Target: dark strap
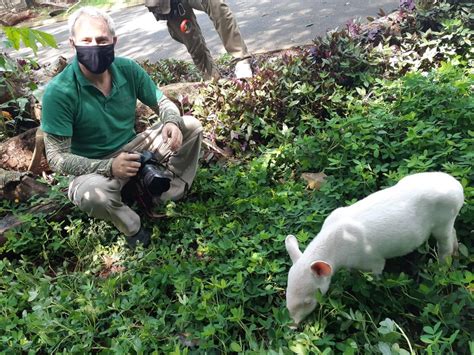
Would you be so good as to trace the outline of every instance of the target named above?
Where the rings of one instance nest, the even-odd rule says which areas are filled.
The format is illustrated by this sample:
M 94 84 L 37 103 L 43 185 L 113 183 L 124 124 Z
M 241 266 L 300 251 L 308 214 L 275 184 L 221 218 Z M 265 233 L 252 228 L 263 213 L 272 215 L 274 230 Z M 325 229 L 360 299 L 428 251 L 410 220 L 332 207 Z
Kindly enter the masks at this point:
M 171 8 L 169 13 L 165 14 L 161 13 L 160 8 L 151 6 L 152 7 L 148 7 L 148 10 L 153 13 L 157 21 L 164 20 L 168 20 L 176 18 L 181 18 L 185 16 L 186 12 L 184 5 L 183 5 L 181 0 L 170 0 L 170 6 Z
M 166 214 L 155 214 L 153 211 L 154 206 L 152 197 L 143 186 L 139 179 L 133 178 L 125 185 L 121 192 L 123 202 L 131 207 L 136 203 L 140 211 L 142 211 L 150 218 L 161 218 L 166 217 Z

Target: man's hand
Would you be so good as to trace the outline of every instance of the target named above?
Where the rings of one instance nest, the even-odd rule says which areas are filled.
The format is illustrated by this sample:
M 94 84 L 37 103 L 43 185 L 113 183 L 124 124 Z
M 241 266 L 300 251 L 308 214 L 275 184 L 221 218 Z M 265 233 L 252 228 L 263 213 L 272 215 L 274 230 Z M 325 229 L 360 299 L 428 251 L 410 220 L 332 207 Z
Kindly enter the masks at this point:
M 183 137 L 182 133 L 177 125 L 173 123 L 169 122 L 164 125 L 164 126 L 162 130 L 162 138 L 164 143 L 168 143 L 169 147 L 172 152 L 176 152 L 181 146 Z
M 135 153 L 122 152 L 118 156 L 113 159 L 112 164 L 112 175 L 117 178 L 127 178 L 132 177 L 136 175 L 141 165 L 140 160 L 140 155 Z

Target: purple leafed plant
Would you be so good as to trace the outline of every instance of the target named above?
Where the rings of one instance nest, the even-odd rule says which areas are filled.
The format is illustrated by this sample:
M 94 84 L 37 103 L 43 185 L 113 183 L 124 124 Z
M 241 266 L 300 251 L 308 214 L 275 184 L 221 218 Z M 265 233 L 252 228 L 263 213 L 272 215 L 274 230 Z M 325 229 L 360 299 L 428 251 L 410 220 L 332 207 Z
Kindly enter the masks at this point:
M 370 42 L 372 42 L 376 40 L 378 36 L 381 31 L 381 29 L 379 28 L 373 28 L 368 31 L 367 38 Z
M 416 0 L 400 0 L 400 9 L 410 12 L 414 11 L 416 6 L 415 1 Z
M 356 37 L 360 34 L 361 28 L 360 24 L 357 23 L 353 20 L 346 22 L 346 27 L 348 32 L 351 37 Z

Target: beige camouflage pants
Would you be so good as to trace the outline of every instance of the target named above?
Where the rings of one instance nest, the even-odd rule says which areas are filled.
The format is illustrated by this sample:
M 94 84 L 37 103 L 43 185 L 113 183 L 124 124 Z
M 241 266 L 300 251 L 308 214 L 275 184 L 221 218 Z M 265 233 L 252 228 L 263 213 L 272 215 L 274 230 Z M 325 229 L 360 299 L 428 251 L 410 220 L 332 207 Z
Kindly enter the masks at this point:
M 163 125 L 160 123 L 137 135 L 134 139 L 111 156 L 115 156 L 124 151 L 139 151 L 148 150 L 154 152 L 158 160 L 162 161 L 168 159 L 165 165 L 176 176 L 171 181 L 169 190 L 160 196 L 161 201 L 180 199 L 186 193 L 186 188 L 190 188 L 197 170 L 202 136 L 202 126 L 198 120 L 190 116 L 184 116 L 183 135 L 183 144 L 179 151 L 175 153 L 171 152 L 168 145 L 163 143 L 161 133 Z M 122 179 L 108 178 L 99 174 L 87 174 L 75 177 L 70 183 L 68 195 L 71 201 L 90 216 L 112 222 L 125 236 L 131 236 L 138 232 L 141 226 L 140 217 L 128 206 L 121 201 L 121 190 L 130 179 Z
M 209 16 L 227 52 L 237 61 L 250 58 L 247 47 L 242 37 L 237 23 L 228 5 L 222 0 L 182 0 L 182 3 L 185 8 L 186 12 L 185 18 L 191 21 L 191 29 L 189 33 L 181 33 L 180 26 L 183 19 L 182 17 L 167 21 L 168 30 L 172 38 L 185 45 L 195 64 L 204 75 L 205 79 L 216 78 L 220 76 L 210 52 L 206 45 L 206 43 L 196 19 L 193 9 L 206 12 Z

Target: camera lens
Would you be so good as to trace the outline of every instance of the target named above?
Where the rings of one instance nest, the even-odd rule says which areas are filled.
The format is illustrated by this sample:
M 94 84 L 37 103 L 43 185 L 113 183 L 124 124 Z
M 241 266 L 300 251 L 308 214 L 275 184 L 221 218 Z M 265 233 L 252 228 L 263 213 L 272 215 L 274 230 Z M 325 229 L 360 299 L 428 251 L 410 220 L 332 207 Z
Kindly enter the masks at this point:
M 158 196 L 165 192 L 169 190 L 170 186 L 170 179 L 164 175 L 164 172 L 154 165 L 150 164 L 145 164 L 141 170 L 141 175 L 143 180 L 143 184 L 152 196 Z

